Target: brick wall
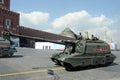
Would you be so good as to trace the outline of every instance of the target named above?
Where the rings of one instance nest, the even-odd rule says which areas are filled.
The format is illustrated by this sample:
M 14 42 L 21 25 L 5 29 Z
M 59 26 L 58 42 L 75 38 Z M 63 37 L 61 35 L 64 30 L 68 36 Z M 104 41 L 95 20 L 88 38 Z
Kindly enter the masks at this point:
M 0 3 L 0 7 L 2 7 L 2 8 L 10 10 L 10 0 L 2 0 L 2 3 Z
M 43 31 L 30 28 L 24 27 L 25 26 L 20 26 L 19 29 L 19 34 L 22 35 L 34 37 L 38 37 L 52 40 L 73 40 L 75 39 L 71 38 L 59 35 L 47 32 Z M 25 38 L 20 38 L 20 46 L 23 47 L 32 47 L 32 49 L 35 45 L 35 41 L 34 40 L 30 40 Z
M 68 39 L 72 39 L 67 37 L 66 37 L 51 33 L 46 32 L 39 30 L 34 29 L 21 26 L 19 26 L 19 13 L 18 13 L 11 11 L 10 10 L 10 0 L 4 0 L 4 5 L 3 3 L 1 4 L 0 2 L 0 36 L 2 36 L 2 33 L 1 32 L 5 29 L 6 29 L 10 30 L 12 33 L 25 35 L 28 36 L 39 37 L 47 39 L 55 40 L 59 40 L 64 39 L 62 40 Z M 20 43 L 23 44 L 22 46 L 34 47 L 34 41 L 33 40 L 23 39 L 25 38 L 20 38 Z M 9 19 L 10 23 L 10 24 L 9 28 L 7 28 L 6 23 Z
M 11 26 L 10 24 L 9 30 L 13 32 L 14 33 L 18 33 L 19 25 L 19 13 L 14 12 L 7 9 L 1 8 L 0 9 L 0 31 L 4 30 L 2 29 L 7 29 L 6 23 L 6 19 L 9 19 L 11 22 Z M 1 32 L 0 35 L 1 37 Z
M 71 40 L 72 38 L 67 37 L 55 34 L 43 31 L 34 29 L 21 26 L 19 28 L 19 34 L 28 36 L 37 37 L 48 39 L 55 40 L 69 40 L 67 39 Z

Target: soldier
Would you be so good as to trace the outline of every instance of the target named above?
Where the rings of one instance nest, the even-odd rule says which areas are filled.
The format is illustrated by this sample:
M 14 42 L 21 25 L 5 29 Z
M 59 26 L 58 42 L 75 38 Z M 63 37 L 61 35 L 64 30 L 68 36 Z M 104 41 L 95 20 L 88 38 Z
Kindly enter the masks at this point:
M 98 40 L 98 38 L 96 36 L 95 38 L 93 34 L 92 37 L 91 35 L 92 40 Z
M 73 50 L 73 46 L 69 45 L 66 45 L 66 47 L 65 51 L 67 54 L 71 54 Z
M 77 37 L 78 41 L 79 40 L 83 39 L 83 37 L 81 33 L 81 31 Z

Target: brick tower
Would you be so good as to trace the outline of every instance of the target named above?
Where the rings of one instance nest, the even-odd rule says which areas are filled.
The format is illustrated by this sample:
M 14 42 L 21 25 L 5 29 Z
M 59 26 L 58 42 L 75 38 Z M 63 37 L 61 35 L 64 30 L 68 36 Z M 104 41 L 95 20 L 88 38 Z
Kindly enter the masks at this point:
M 0 7 L 7 9 L 10 9 L 10 0 L 0 0 Z
M 19 27 L 19 13 L 14 12 L 10 10 L 10 0 L 0 0 L 0 35 L 1 37 L 1 32 L 5 29 L 7 29 L 13 32 L 14 33 L 18 33 Z

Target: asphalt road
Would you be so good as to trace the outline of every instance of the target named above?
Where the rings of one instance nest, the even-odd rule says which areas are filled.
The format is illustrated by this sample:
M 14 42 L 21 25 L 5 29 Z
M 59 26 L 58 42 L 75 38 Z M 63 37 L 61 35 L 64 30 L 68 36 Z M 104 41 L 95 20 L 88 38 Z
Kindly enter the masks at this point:
M 0 80 L 120 80 L 120 51 L 113 51 L 113 52 L 117 57 L 114 63 L 107 67 L 102 67 L 89 69 L 74 71 L 67 71 L 62 67 L 56 65 L 51 61 L 49 57 L 50 57 L 52 53 L 55 53 L 60 51 L 50 50 L 39 50 L 24 48 L 17 48 L 18 51 L 13 57 L 9 58 L 0 58 Z M 47 70 L 53 70 L 54 74 L 53 75 L 47 74 L 50 72 Z

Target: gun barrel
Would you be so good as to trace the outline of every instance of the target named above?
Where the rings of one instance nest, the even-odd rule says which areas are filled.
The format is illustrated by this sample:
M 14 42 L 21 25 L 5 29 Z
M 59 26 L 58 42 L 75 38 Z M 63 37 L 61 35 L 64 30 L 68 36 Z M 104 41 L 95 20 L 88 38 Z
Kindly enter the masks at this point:
M 14 34 L 10 35 L 12 36 L 25 38 L 32 40 L 43 42 L 49 42 L 59 44 L 63 44 L 65 43 L 53 40 L 46 39 L 38 37 L 34 37 L 22 35 Z
M 10 31 L 6 30 L 2 32 L 3 36 L 5 39 L 9 39 L 10 41 L 10 36 L 17 37 L 25 38 L 28 39 L 42 42 L 49 42 L 59 44 L 65 45 L 68 44 L 73 44 L 73 42 L 71 42 L 64 40 L 66 41 L 61 40 L 57 41 L 59 40 L 54 41 L 56 40 L 52 40 L 38 37 L 34 37 L 22 35 L 11 33 Z

